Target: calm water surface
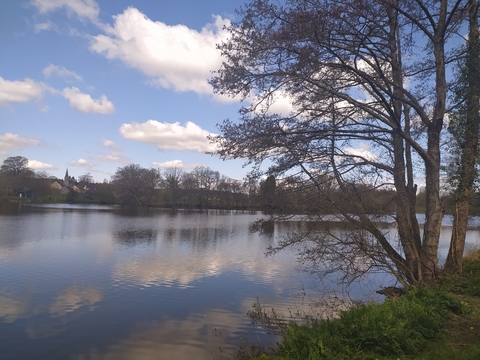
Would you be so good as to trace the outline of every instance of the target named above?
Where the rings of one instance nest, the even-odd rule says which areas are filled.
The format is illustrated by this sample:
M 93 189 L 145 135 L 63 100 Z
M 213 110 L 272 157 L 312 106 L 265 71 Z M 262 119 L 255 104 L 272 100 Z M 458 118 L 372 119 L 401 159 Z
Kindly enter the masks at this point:
M 263 257 L 265 248 L 276 240 L 289 227 L 276 225 L 272 236 L 251 234 L 248 227 L 262 214 L 225 211 L 172 211 L 156 209 L 128 209 L 120 207 L 65 205 L 27 206 L 18 204 L 0 209 L 0 359 L 223 359 L 247 338 L 251 341 L 272 344 L 277 340 L 276 336 L 252 321 L 246 314 L 258 298 L 264 306 L 288 314 L 298 312 L 317 295 L 310 289 L 308 276 L 297 273 L 294 253 L 287 252 L 268 258 Z M 377 277 L 365 284 L 353 284 L 348 295 L 355 300 L 366 300 L 384 278 Z M 480 232 L 475 229 L 469 232 L 467 247 L 479 245 Z M 448 217 L 442 236 L 442 254 L 448 252 Z

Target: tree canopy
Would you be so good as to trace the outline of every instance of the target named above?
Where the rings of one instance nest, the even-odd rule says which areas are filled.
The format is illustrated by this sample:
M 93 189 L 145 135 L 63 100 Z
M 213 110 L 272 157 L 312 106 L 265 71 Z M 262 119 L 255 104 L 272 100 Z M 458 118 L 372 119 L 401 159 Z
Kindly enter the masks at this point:
M 154 169 L 146 169 L 137 164 L 131 164 L 118 169 L 111 178 L 111 182 L 116 190 L 116 195 L 128 201 L 133 205 L 141 205 L 143 200 L 152 197 L 155 189 L 159 184 L 161 179 L 160 171 Z
M 330 263 L 335 270 L 343 270 L 350 279 L 364 272 L 350 266 L 357 263 L 369 264 L 362 269 L 387 268 L 404 286 L 419 285 L 435 281 L 438 275 L 438 245 L 443 214 L 440 193 L 441 136 L 448 104 L 449 85 L 448 70 L 462 53 L 457 33 L 465 28 L 465 20 L 472 1 L 372 0 L 288 0 L 281 3 L 269 0 L 252 0 L 237 12 L 241 19 L 229 27 L 229 38 L 218 46 L 225 60 L 210 81 L 216 93 L 224 96 L 241 97 L 251 103 L 240 110 L 240 122 L 226 120 L 219 126 L 221 135 L 210 138 L 217 146 L 216 153 L 223 158 L 244 158 L 254 166 L 254 173 L 258 175 L 265 173 L 314 185 L 317 197 L 329 198 L 325 181 L 332 182 L 349 197 L 348 208 L 355 208 L 354 214 L 346 210 L 345 202 L 331 200 L 332 205 L 355 230 L 356 236 L 342 239 L 331 233 L 326 236 L 293 236 L 283 241 L 272 252 L 298 243 L 298 239 L 308 239 L 308 245 L 299 249 L 301 258 L 307 264 Z M 395 189 L 397 237 L 393 241 L 368 212 L 361 193 L 365 185 L 379 189 Z M 425 182 L 426 212 L 422 235 L 415 211 L 416 191 L 418 181 Z M 275 112 L 273 105 L 281 96 L 291 101 L 293 109 L 287 113 Z M 270 165 L 266 170 L 260 165 L 267 159 Z M 319 215 L 310 214 L 309 219 L 321 220 Z
M 1 172 L 8 175 L 15 176 L 28 171 L 31 171 L 28 166 L 28 159 L 24 157 L 20 156 L 13 156 L 15 157 L 10 157 L 4 160 L 2 165 L 0 169 Z

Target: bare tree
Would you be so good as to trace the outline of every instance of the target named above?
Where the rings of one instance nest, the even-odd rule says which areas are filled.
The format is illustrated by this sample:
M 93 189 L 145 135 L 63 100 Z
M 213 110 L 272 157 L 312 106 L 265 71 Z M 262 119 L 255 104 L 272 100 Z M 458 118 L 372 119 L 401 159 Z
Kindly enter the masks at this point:
M 92 183 L 93 183 L 93 176 L 89 173 L 91 172 L 88 172 L 83 175 L 79 176 L 78 181 L 79 182 Z
M 10 157 L 4 160 L 0 170 L 3 173 L 12 176 L 16 176 L 31 170 L 28 167 L 28 159 L 24 157 L 20 156 L 13 156 L 15 157 Z
M 180 168 L 174 167 L 169 167 L 164 170 L 164 181 L 165 187 L 170 193 L 172 197 L 172 207 L 175 208 L 177 207 L 178 196 L 178 192 L 180 188 L 182 180 L 182 177 L 184 173 Z
M 16 156 L 12 157 L 9 157 L 3 161 L 3 163 L 0 168 L 0 185 L 3 189 L 4 193 L 7 194 L 13 191 L 21 189 L 29 185 L 30 181 L 34 176 L 33 170 L 28 167 L 28 159 L 22 156 Z
M 454 34 L 463 23 L 470 1 L 374 0 L 346 0 L 340 1 L 318 0 L 290 0 L 281 5 L 269 0 L 252 0 L 238 12 L 242 19 L 228 28 L 230 37 L 219 46 L 225 61 L 210 81 L 217 94 L 254 99 L 251 105 L 241 109 L 239 124 L 226 119 L 220 126 L 221 135 L 210 138 L 217 146 L 216 153 L 223 158 L 245 158 L 253 165 L 255 174 L 263 174 L 261 165 L 266 158 L 273 161 L 265 173 L 281 177 L 295 176 L 306 184 L 314 184 L 318 197 L 329 198 L 321 180 L 328 174 L 349 201 L 331 199 L 332 206 L 351 227 L 351 236 L 340 237 L 328 231 L 321 237 L 310 231 L 287 239 L 271 251 L 302 243 L 299 256 L 308 264 L 330 263 L 335 270 L 342 269 L 353 278 L 364 271 L 352 271 L 351 264 L 369 264 L 363 270 L 381 267 L 390 270 L 404 286 L 419 285 L 434 282 L 438 274 L 438 245 L 443 213 L 440 198 L 440 143 L 447 103 L 447 69 L 456 53 L 448 54 L 445 49 L 455 43 Z M 396 220 L 399 247 L 368 213 L 361 191 L 365 186 L 380 189 L 395 188 Z M 422 236 L 415 212 L 416 178 L 425 177 L 426 217 Z M 292 100 L 293 110 L 287 115 L 275 114 L 270 106 L 280 95 Z M 321 215 L 311 215 L 315 220 L 322 221 Z M 415 161 L 422 165 L 415 169 Z
M 161 179 L 161 175 L 157 169 L 146 169 L 137 164 L 131 164 L 122 168 L 118 168 L 114 175 L 112 175 L 111 182 L 115 189 L 115 195 L 122 198 L 126 201 L 130 202 L 133 205 L 142 205 L 142 201 L 151 202 L 152 197 L 155 190 L 159 184 Z

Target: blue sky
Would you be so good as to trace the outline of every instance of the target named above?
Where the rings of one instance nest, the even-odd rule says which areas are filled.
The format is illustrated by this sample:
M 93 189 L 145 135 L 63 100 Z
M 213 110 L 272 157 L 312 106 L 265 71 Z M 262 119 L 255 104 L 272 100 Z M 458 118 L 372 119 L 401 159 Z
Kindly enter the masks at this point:
M 10 156 L 22 155 L 29 159 L 31 168 L 47 171 L 51 175 L 63 177 L 67 166 L 70 174 L 77 177 L 88 172 L 98 181 L 110 178 L 117 168 L 134 162 L 144 167 L 180 166 L 188 171 L 201 164 L 235 179 L 242 179 L 246 172 L 240 160 L 225 162 L 204 153 L 211 148 L 205 136 L 217 131 L 216 124 L 227 118 L 236 118 L 241 103 L 214 95 L 207 81 L 212 71 L 220 68 L 221 58 L 214 45 L 225 38 L 224 25 L 235 18 L 234 11 L 244 2 L 239 0 L 187 0 L 165 1 L 137 0 L 30 0 L 8 1 L 0 1 L 0 131 L 0 162 Z

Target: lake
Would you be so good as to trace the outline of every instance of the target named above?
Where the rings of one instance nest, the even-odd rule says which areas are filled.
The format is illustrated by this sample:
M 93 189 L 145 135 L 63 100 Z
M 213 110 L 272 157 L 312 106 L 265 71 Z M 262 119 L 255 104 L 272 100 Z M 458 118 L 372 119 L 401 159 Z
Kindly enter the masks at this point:
M 343 306 L 345 300 L 360 301 L 380 301 L 374 292 L 389 276 L 379 275 L 345 289 L 330 283 L 314 283 L 307 274 L 298 271 L 294 252 L 283 252 L 272 257 L 264 257 L 265 248 L 274 243 L 293 224 L 276 224 L 271 235 L 261 235 L 250 232 L 250 225 L 263 214 L 237 211 L 199 211 L 127 208 L 112 206 L 2 204 L 0 208 L 0 359 L 9 359 L 224 359 L 245 343 L 273 345 L 279 337 L 246 314 L 258 300 L 267 312 L 273 307 L 281 319 L 288 320 L 302 314 L 322 315 Z M 479 246 L 480 242 L 479 220 L 474 218 L 468 235 L 467 247 Z M 441 254 L 446 255 L 452 218 L 446 217 L 441 242 Z

